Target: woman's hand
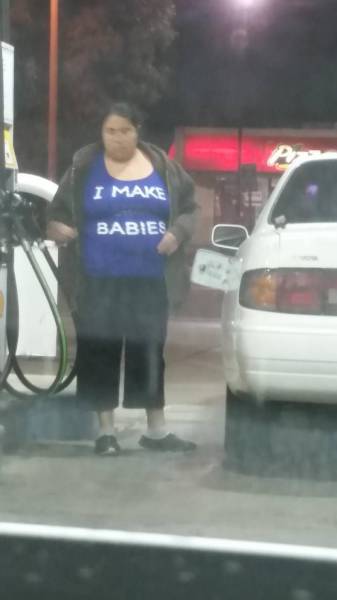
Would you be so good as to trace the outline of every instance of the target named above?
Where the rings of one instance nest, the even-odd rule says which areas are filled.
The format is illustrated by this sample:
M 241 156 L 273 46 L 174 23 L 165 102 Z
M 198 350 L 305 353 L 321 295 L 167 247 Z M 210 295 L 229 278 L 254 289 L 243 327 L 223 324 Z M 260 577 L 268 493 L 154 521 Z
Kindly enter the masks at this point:
M 61 222 L 57 221 L 50 221 L 47 226 L 47 239 L 53 240 L 59 245 L 68 243 L 72 241 L 77 238 L 78 234 L 77 229 L 69 226 Z
M 158 253 L 162 255 L 166 255 L 168 256 L 174 253 L 177 249 L 179 245 L 177 240 L 175 236 L 170 232 L 166 232 L 157 247 Z

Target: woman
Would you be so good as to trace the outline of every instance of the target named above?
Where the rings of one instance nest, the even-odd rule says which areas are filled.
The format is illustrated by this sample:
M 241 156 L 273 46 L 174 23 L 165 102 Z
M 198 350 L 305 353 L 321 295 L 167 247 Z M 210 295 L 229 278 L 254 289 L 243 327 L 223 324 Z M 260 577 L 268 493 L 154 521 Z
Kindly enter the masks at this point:
M 81 149 L 74 156 L 72 165 L 65 174 L 49 210 L 48 223 L 48 237 L 61 244 L 76 240 L 78 255 L 77 310 L 78 318 L 78 366 L 77 391 L 79 398 L 89 404 L 97 412 L 100 430 L 94 451 L 99 455 L 120 454 L 120 448 L 114 432 L 114 410 L 118 404 L 121 359 L 124 346 L 124 390 L 123 405 L 127 408 L 142 408 L 146 409 L 148 429 L 138 442 L 142 447 L 154 450 L 188 451 L 195 449 L 196 444 L 181 439 L 167 431 L 164 410 L 164 361 L 163 354 L 167 327 L 168 305 L 175 307 L 181 303 L 186 287 L 185 245 L 193 233 L 196 207 L 192 180 L 177 163 L 169 160 L 165 153 L 155 146 L 139 141 L 140 122 L 136 109 L 125 103 L 114 103 L 102 121 L 101 142 Z

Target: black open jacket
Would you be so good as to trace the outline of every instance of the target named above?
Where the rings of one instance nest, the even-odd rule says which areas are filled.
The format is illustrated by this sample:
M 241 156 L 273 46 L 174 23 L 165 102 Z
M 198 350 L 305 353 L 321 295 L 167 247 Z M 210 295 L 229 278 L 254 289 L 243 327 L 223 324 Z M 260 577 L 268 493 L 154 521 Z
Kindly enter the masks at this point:
M 173 233 L 179 243 L 179 247 L 176 252 L 167 258 L 165 276 L 170 306 L 175 310 L 183 301 L 189 286 L 189 275 L 186 263 L 186 246 L 193 234 L 195 226 L 197 207 L 194 197 L 194 185 L 192 179 L 181 167 L 177 162 L 170 160 L 162 150 L 151 144 L 140 142 L 139 148 L 151 161 L 155 170 L 159 173 L 167 185 L 170 201 L 170 212 L 168 230 Z M 90 168 L 98 153 L 102 151 L 102 146 L 99 142 L 85 147 L 76 152 L 71 165 L 62 178 L 55 196 L 48 209 L 47 217 L 48 221 L 59 221 L 77 229 L 81 231 L 83 215 L 83 194 L 85 182 Z M 76 245 L 78 263 L 75 296 L 83 284 L 82 270 L 80 262 L 79 244 L 77 240 Z

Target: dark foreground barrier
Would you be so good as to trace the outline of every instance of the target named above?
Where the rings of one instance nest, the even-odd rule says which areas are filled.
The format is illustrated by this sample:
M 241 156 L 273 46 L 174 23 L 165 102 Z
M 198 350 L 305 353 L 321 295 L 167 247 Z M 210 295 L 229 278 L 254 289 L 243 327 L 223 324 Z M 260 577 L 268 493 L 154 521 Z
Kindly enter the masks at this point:
M 337 596 L 337 550 L 203 539 L 94 530 L 88 530 L 0 523 L 0 590 L 1 600 L 41 599 L 46 600 L 76 599 L 163 600 L 335 600 Z

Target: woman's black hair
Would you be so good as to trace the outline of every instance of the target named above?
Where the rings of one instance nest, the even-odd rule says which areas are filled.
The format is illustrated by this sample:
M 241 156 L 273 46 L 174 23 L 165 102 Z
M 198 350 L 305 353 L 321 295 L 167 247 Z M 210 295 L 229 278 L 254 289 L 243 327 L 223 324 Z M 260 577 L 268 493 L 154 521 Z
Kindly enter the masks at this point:
M 103 115 L 101 122 L 104 123 L 107 118 L 114 115 L 125 118 L 132 123 L 135 128 L 140 128 L 142 124 L 143 120 L 142 115 L 139 109 L 134 105 L 128 102 L 111 102 L 106 109 Z

